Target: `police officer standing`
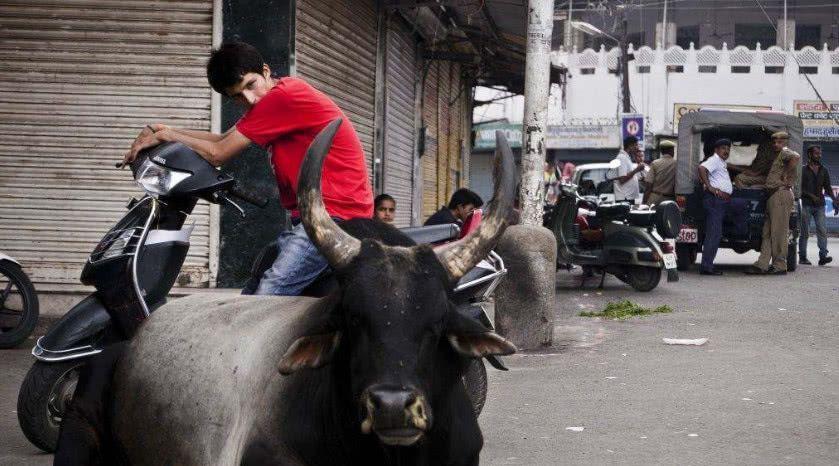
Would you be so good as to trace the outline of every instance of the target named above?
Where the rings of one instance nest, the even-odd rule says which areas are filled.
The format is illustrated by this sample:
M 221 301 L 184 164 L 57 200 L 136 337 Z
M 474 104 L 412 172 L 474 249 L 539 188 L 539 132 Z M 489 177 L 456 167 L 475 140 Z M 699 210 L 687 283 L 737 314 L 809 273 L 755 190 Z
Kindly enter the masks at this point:
M 794 198 L 792 187 L 795 181 L 800 155 L 786 146 L 789 139 L 788 133 L 782 131 L 772 134 L 772 143 L 773 151 L 777 154 L 766 179 L 767 200 L 766 205 L 766 219 L 763 225 L 761 251 L 758 261 L 745 273 L 754 274 L 762 274 L 783 275 L 787 274 L 787 265 L 789 226 L 789 217 L 794 207 Z
M 722 228 L 723 220 L 726 214 L 731 218 L 735 228 L 734 241 L 744 241 L 748 233 L 746 221 L 746 207 L 744 199 L 732 199 L 733 188 L 726 162 L 730 154 L 731 141 L 727 139 L 719 139 L 714 146 L 715 153 L 699 165 L 698 174 L 704 190 L 703 205 L 705 212 L 704 239 L 702 247 L 702 261 L 699 274 L 716 276 L 723 275 L 721 271 L 715 269 L 713 263 L 722 238 Z
M 650 168 L 644 179 L 647 186 L 644 197 L 644 203 L 653 206 L 667 200 L 675 200 L 676 164 L 674 157 L 675 144 L 671 141 L 665 140 L 659 143 L 661 157 L 650 164 Z

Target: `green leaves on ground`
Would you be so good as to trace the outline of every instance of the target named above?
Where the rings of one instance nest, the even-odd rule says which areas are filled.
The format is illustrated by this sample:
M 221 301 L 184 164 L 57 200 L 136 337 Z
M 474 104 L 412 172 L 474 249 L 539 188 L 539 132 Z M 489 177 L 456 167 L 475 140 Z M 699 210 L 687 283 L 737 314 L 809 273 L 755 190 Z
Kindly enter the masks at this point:
M 582 317 L 601 317 L 609 319 L 619 319 L 621 320 L 630 318 L 634 316 L 639 316 L 650 315 L 656 313 L 671 313 L 672 309 L 666 305 L 659 306 L 653 309 L 645 308 L 628 300 L 624 300 L 619 302 L 612 302 L 608 303 L 604 310 L 600 312 L 582 312 L 578 315 Z

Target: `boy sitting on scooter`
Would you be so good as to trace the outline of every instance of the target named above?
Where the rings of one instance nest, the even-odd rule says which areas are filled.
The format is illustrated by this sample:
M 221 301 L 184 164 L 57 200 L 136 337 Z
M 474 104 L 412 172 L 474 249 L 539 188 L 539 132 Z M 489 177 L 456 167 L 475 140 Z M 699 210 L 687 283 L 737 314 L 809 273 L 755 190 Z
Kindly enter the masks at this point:
M 281 253 L 261 279 L 255 294 L 298 295 L 329 266 L 305 233 L 297 207 L 297 177 L 307 149 L 319 131 L 336 118 L 344 119 L 322 168 L 323 200 L 328 213 L 338 221 L 358 217 L 371 218 L 373 210 L 373 196 L 360 141 L 350 121 L 330 98 L 299 78 L 293 77 L 274 78 L 259 52 L 251 45 L 241 42 L 230 42 L 213 51 L 207 66 L 208 81 L 215 91 L 235 100 L 247 110 L 244 116 L 223 135 L 204 131 L 174 128 L 161 124 L 148 125 L 138 136 L 124 158 L 124 164 L 133 161 L 140 150 L 168 141 L 178 141 L 190 147 L 215 166 L 224 165 L 254 143 L 270 151 L 272 165 L 279 190 L 281 205 L 291 213 L 293 229 L 280 233 L 278 243 Z

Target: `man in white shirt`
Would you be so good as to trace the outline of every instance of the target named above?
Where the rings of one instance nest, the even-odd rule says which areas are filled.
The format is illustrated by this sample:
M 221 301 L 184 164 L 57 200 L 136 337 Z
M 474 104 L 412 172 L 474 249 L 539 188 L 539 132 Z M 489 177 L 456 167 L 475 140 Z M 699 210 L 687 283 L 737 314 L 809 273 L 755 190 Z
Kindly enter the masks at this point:
M 636 164 L 633 157 L 638 148 L 638 141 L 636 137 L 632 136 L 627 136 L 623 142 L 623 148 L 618 154 L 616 158 L 620 164 L 617 170 L 617 176 L 614 181 L 614 194 L 616 202 L 627 201 L 634 204 L 640 194 L 638 177 L 636 175 L 644 170 L 646 165 L 643 162 Z
M 746 202 L 742 199 L 732 199 L 733 188 L 727 167 L 727 162 L 730 152 L 731 141 L 727 139 L 719 139 L 715 144 L 713 155 L 699 165 L 698 174 L 704 190 L 703 201 L 705 212 L 704 242 L 702 248 L 702 262 L 699 274 L 721 276 L 722 272 L 714 269 L 713 264 L 722 236 L 722 225 L 724 216 L 728 214 L 731 218 L 736 230 L 734 240 L 740 241 L 745 240 L 748 234 L 746 220 Z

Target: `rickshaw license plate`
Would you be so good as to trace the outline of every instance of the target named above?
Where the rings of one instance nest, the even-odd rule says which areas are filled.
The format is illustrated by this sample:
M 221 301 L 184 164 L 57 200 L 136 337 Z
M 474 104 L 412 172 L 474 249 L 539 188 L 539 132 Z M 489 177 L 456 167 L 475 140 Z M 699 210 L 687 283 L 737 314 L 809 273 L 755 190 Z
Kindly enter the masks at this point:
M 668 253 L 663 255 L 664 265 L 665 265 L 665 269 L 675 269 L 677 266 L 676 255 L 672 253 Z
M 698 230 L 694 228 L 684 228 L 684 227 L 680 229 L 679 235 L 676 242 L 683 243 L 698 243 Z

